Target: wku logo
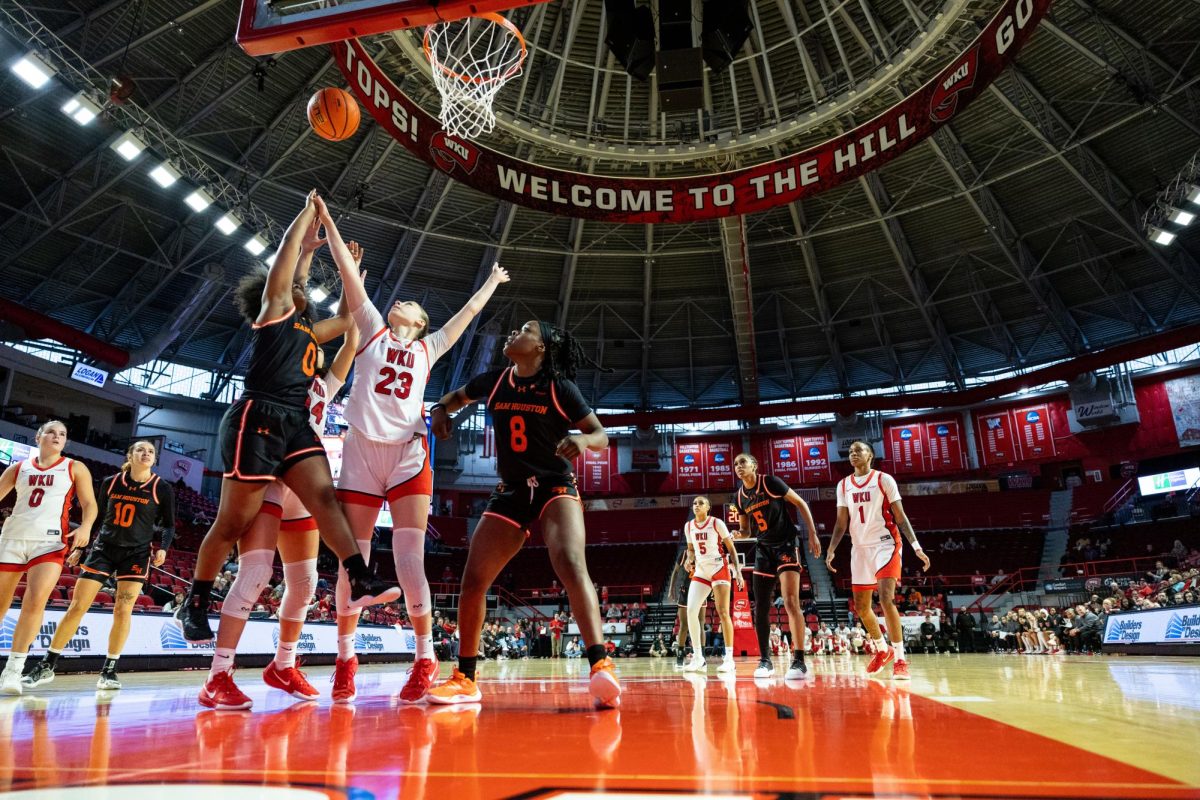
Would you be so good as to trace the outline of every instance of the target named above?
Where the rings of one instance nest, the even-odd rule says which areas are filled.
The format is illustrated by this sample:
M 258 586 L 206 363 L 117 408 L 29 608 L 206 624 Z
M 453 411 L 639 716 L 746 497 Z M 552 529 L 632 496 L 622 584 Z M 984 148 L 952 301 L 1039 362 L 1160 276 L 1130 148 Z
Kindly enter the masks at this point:
M 936 122 L 943 123 L 953 117 L 957 109 L 960 92 L 973 88 L 978 70 L 979 52 L 979 45 L 977 45 L 963 55 L 961 59 L 951 66 L 935 86 L 930 106 L 930 116 Z
M 452 173 L 456 167 L 460 167 L 467 175 L 473 173 L 478 163 L 479 153 L 477 149 L 457 139 L 449 137 L 445 132 L 440 131 L 431 138 L 430 151 L 440 169 L 448 173 Z

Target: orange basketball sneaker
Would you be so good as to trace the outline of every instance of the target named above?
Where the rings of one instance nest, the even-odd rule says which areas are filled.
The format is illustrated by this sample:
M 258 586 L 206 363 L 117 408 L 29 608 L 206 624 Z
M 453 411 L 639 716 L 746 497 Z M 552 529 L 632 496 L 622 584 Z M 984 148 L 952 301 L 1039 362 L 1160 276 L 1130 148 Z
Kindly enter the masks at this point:
M 437 686 L 429 690 L 426 696 L 431 703 L 446 705 L 468 703 L 481 703 L 482 695 L 475 681 L 462 673 L 455 667 L 450 678 Z
M 409 672 L 409 677 L 400 693 L 400 700 L 407 703 L 416 703 L 421 701 L 429 691 L 438 675 L 439 663 L 436 658 L 424 658 L 416 661 L 413 667 Z
M 895 652 L 893 648 L 889 646 L 885 649 L 876 651 L 868 665 L 866 670 L 868 674 L 875 674 L 881 670 L 895 659 Z
M 613 661 L 610 657 L 606 657 L 592 666 L 589 679 L 589 690 L 598 708 L 617 708 L 620 704 L 621 687 L 615 673 L 615 666 Z
M 354 680 L 358 664 L 357 656 L 353 656 L 348 660 L 336 659 L 335 670 L 332 680 L 334 685 L 331 696 L 334 703 L 352 703 L 356 697 L 356 691 Z

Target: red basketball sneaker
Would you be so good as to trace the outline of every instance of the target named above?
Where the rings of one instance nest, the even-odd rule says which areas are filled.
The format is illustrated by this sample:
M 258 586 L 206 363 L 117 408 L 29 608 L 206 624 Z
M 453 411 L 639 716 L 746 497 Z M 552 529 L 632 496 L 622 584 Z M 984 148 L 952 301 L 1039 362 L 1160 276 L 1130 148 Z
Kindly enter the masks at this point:
M 874 674 L 878 672 L 895 659 L 895 650 L 889 646 L 886 649 L 875 652 L 865 671 L 869 674 Z
M 239 689 L 234 682 L 230 671 L 222 671 L 209 678 L 201 688 L 198 698 L 199 703 L 208 708 L 223 710 L 243 710 L 252 708 L 252 700 Z
M 424 658 L 416 661 L 413 667 L 409 672 L 409 677 L 400 693 L 400 700 L 407 703 L 416 703 L 422 700 L 430 689 L 438 675 L 439 664 L 436 658 Z
M 617 708 L 620 704 L 621 687 L 615 673 L 615 666 L 611 658 L 607 657 L 592 666 L 589 679 L 589 690 L 598 708 Z
M 905 660 L 895 660 L 893 666 L 893 672 L 892 676 L 893 680 L 910 680 L 910 676 L 907 661 Z
M 356 697 L 356 692 L 354 680 L 358 664 L 357 656 L 353 656 L 346 660 L 337 659 L 335 666 L 335 670 L 332 680 L 334 685 L 331 695 L 334 703 L 351 703 Z
M 303 700 L 316 700 L 319 696 L 319 692 L 308 682 L 304 673 L 294 666 L 289 668 L 279 668 L 273 660 L 263 671 L 263 680 L 269 686 L 281 690 L 295 698 Z

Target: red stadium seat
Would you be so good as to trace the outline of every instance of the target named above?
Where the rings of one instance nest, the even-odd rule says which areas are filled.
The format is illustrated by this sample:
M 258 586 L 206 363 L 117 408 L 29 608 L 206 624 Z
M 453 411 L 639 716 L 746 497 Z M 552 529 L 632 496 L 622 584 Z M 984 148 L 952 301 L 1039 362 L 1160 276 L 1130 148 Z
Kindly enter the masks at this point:
M 111 595 L 106 592 L 99 592 L 96 596 L 94 602 L 99 604 L 110 605 L 114 602 L 112 595 Z

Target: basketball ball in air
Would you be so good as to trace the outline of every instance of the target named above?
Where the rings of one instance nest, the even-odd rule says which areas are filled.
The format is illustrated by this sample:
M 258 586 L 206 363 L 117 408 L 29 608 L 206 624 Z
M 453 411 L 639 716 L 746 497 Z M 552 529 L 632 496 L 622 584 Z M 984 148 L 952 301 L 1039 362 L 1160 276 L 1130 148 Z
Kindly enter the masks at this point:
M 307 107 L 307 116 L 313 130 L 321 137 L 330 141 L 341 141 L 353 135 L 357 129 L 360 121 L 360 110 L 354 98 L 345 90 L 335 87 L 326 87 L 316 92 L 309 101 Z

